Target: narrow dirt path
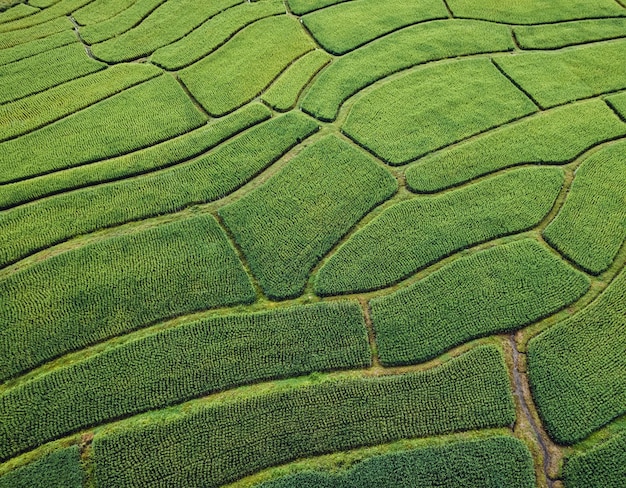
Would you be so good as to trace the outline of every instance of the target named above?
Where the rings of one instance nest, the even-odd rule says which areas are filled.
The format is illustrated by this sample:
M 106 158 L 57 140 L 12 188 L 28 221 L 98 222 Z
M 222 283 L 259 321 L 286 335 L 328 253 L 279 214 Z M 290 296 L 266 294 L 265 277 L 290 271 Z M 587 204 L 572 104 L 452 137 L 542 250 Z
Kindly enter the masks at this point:
M 91 48 L 83 39 L 79 31 L 79 25 L 72 15 L 68 15 L 67 17 L 73 25 L 73 29 L 79 41 L 83 46 L 85 50 L 87 55 L 91 58 L 98 61 L 101 61 L 94 57 L 94 56 L 91 50 Z
M 513 358 L 513 375 L 515 386 L 515 390 L 514 394 L 518 397 L 520 406 L 532 429 L 535 437 L 541 449 L 543 457 L 543 470 L 548 488 L 554 488 L 554 481 L 549 474 L 549 467 L 552 461 L 552 455 L 541 433 L 540 429 L 530 411 L 524 395 L 524 387 L 523 382 L 519 368 L 519 354 L 514 334 L 510 334 L 510 341 Z

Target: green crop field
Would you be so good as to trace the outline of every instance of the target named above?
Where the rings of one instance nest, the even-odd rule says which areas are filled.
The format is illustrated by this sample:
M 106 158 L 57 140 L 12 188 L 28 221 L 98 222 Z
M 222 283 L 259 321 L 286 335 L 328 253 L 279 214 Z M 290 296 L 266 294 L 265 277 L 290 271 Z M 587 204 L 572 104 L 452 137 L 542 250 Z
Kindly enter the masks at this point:
M 626 0 L 0 0 L 0 488 L 626 488 Z

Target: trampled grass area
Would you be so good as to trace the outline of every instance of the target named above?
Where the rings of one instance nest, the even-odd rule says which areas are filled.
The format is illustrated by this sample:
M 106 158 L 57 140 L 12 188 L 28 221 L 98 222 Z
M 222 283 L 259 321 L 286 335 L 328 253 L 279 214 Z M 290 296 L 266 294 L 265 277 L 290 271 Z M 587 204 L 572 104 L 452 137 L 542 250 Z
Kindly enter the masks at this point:
M 0 488 L 209 488 L 360 488 L 394 486 L 516 488 L 623 488 L 626 406 L 624 293 L 626 253 L 626 2 L 615 0 L 0 0 Z

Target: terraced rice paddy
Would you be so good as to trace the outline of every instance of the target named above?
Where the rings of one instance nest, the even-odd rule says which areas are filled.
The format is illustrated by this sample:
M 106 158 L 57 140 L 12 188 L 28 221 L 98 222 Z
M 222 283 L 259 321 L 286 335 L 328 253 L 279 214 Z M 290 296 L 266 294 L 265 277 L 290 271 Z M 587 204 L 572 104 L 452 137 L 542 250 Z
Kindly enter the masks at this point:
M 478 488 L 622 488 L 626 487 L 626 6 L 622 0 L 0 0 L 0 488 L 254 488 Z

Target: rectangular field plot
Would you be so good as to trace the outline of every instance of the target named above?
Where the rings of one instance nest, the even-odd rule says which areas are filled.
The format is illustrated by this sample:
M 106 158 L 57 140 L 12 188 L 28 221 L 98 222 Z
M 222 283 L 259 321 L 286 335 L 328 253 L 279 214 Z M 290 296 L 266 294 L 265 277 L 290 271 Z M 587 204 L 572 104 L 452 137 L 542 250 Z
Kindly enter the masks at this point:
M 287 16 L 265 18 L 249 26 L 237 34 L 225 45 L 205 58 L 180 72 L 181 79 L 202 105 L 211 115 L 218 116 L 224 115 L 254 98 L 263 90 L 292 62 L 300 56 L 314 49 L 315 45 L 297 21 Z
M 252 382 L 300 375 L 332 369 L 368 367 L 372 362 L 363 315 L 358 303 L 345 301 L 275 309 L 258 313 L 219 316 L 179 325 L 120 345 L 110 346 L 103 351 L 45 373 L 0 394 L 0 415 L 4 419 L 0 437 L 0 460 L 82 428 L 132 414 L 162 407 L 198 396 Z
M 534 115 L 525 119 L 494 130 L 471 140 L 426 156 L 407 168 L 405 173 L 407 184 L 414 192 L 435 192 L 505 168 L 521 164 L 564 164 L 572 161 L 582 153 L 597 144 L 626 134 L 626 127 L 604 102 L 596 99 L 560 107 Z
M 622 39 L 566 48 L 551 52 L 532 52 L 498 56 L 494 58 L 497 65 L 513 79 L 536 100 L 539 105 L 546 108 L 608 92 L 626 88 L 626 39 Z
M 608 19 L 599 19 L 583 20 L 558 24 L 552 24 L 529 26 L 522 26 L 514 28 L 515 35 L 521 47 L 525 49 L 551 49 L 621 37 L 626 37 L 626 18 L 610 18 Z
M 3 298 L 0 320 L 5 325 L 0 336 L 0 379 L 6 379 L 65 353 L 160 320 L 186 313 L 221 306 L 252 302 L 256 298 L 249 279 L 225 235 L 212 217 L 203 216 L 160 226 L 128 235 L 111 238 L 54 256 L 10 275 L 0 281 L 0 294 Z
M 594 17 L 605 17 L 626 15 L 626 11 L 616 2 L 612 0 L 518 0 L 514 2 L 506 2 L 499 0 L 447 0 L 454 15 L 460 17 L 468 17 L 515 24 L 530 24 L 545 23 Z
M 626 271 L 622 271 L 597 300 L 582 311 L 531 340 L 528 349 L 528 368 L 533 397 L 539 413 L 549 435 L 559 444 L 571 444 L 583 439 L 615 418 L 626 413 L 626 359 L 624 353 L 626 346 Z
M 583 268 L 594 274 L 599 274 L 610 266 L 626 237 L 626 141 L 619 141 L 593 154 L 583 162 L 576 172 L 574 181 L 563 206 L 556 218 L 548 225 L 543 234 L 545 239 L 555 248 Z
M 161 74 L 161 70 L 151 65 L 137 64 L 124 64 L 114 66 L 96 73 L 73 80 L 32 96 L 9 103 L 0 106 L 0 140 L 11 138 L 23 134 L 87 107 L 103 99 L 116 94 L 132 86 Z
M 581 455 L 569 457 L 566 461 L 563 473 L 566 488 L 597 488 L 620 487 L 626 479 L 626 432 L 622 432 L 608 441 Z
M 0 32 L 0 49 L 4 49 L 26 43 L 29 43 L 35 40 L 42 39 L 57 33 L 70 30 L 72 26 L 71 22 L 66 17 L 61 17 L 39 25 L 14 31 L 4 32 Z M 75 33 L 72 32 L 76 41 Z
M 198 402 L 182 411 L 175 410 L 162 414 L 156 421 L 128 422 L 94 437 L 95 478 L 99 487 L 145 487 L 165 478 L 169 488 L 216 487 L 262 469 L 304 457 L 381 443 L 402 438 L 423 436 L 472 429 L 507 426 L 515 420 L 515 411 L 502 354 L 494 347 L 479 347 L 439 367 L 418 373 L 365 379 L 361 378 L 331 381 L 264 394 L 217 404 Z
M 382 363 L 390 365 L 420 363 L 474 338 L 516 330 L 560 310 L 582 296 L 589 289 L 589 281 L 583 274 L 568 266 L 533 239 L 524 240 L 494 247 L 454 261 L 414 284 L 389 295 L 374 299 L 370 302 L 378 349 Z
M 46 455 L 31 463 L 16 469 L 0 477 L 0 488 L 82 488 L 84 484 L 85 474 L 81 465 L 80 454 L 78 446 L 73 446 L 68 448 L 59 450 Z
M 282 111 L 286 111 L 292 108 L 295 104 L 299 95 L 311 78 L 331 60 L 330 56 L 322 50 L 316 50 L 311 52 L 294 62 L 263 95 L 262 100 L 276 110 Z
M 449 17 L 444 3 L 438 0 L 421 0 L 417 2 L 401 0 L 352 0 L 303 16 L 302 21 L 323 48 L 334 54 L 342 54 L 384 34 L 415 23 L 433 19 Z
M 171 138 L 203 124 L 207 120 L 185 94 L 183 90 L 171 76 L 165 74 L 134 87 L 45 127 L 20 137 L 0 144 L 0 182 L 15 181 L 115 156 Z
M 200 155 L 240 132 L 270 118 L 271 111 L 260 103 L 251 104 L 228 116 L 211 122 L 177 137 L 149 147 L 117 157 L 86 165 L 76 167 L 5 185 L 0 193 L 0 209 L 8 208 L 47 196 L 100 183 L 104 183 L 146 173 L 184 162 Z
M 32 253 L 75 236 L 122 223 L 176 211 L 193 204 L 206 202 L 218 199 L 237 189 L 275 161 L 300 141 L 318 130 L 317 124 L 304 115 L 294 112 L 270 120 L 242 134 L 213 151 L 183 164 L 128 180 L 114 182 L 59 195 L 0 213 L 0 263 L 6 265 Z
M 0 67 L 0 78 L 2 82 L 2 91 L 0 91 L 0 105 L 47 89 L 73 79 L 105 68 L 106 64 L 93 60 L 86 56 L 84 48 L 81 44 L 77 43 L 61 47 Z
M 72 15 L 79 25 L 85 25 L 97 23 L 108 19 L 114 16 L 132 6 L 137 0 L 96 0 L 73 12 Z
M 342 129 L 349 136 L 387 162 L 395 165 L 407 163 L 430 152 L 472 135 L 537 111 L 534 104 L 508 80 L 485 58 L 448 62 L 419 68 L 397 79 L 384 84 L 363 96 L 355 103 Z
M 321 268 L 316 278 L 315 289 L 317 294 L 326 295 L 367 291 L 389 286 L 403 279 L 427 265 L 435 262 L 458 250 L 505 235 L 525 230 L 539 223 L 552 207 L 563 184 L 564 174 L 559 168 L 523 168 L 487 180 L 474 185 L 435 197 L 417 198 L 392 206 L 346 241 Z
M 527 447 L 519 440 L 513 437 L 497 436 L 479 440 L 460 441 L 379 455 L 360 462 L 350 469 L 330 472 L 309 470 L 260 484 L 257 488 L 299 488 L 306 487 L 329 488 L 373 488 L 382 487 L 407 488 L 437 488 L 441 487 L 474 488 L 485 485 L 485 480 L 489 480 L 490 485 L 511 488 L 532 488 L 536 486 L 532 459 Z
M 302 293 L 311 269 L 353 225 L 374 207 L 391 196 L 397 190 L 397 182 L 387 171 L 379 166 L 369 156 L 332 135 L 303 150 L 288 166 L 262 186 L 234 203 L 222 208 L 219 212 L 246 256 L 252 270 L 264 291 L 270 297 L 280 299 L 297 296 Z
M 107 62 L 120 62 L 139 58 L 148 54 L 159 48 L 183 37 L 210 17 L 229 7 L 241 2 L 243 0 L 214 0 L 209 3 L 195 0 L 169 0 L 157 8 L 137 26 L 118 36 L 92 46 L 92 50 L 95 56 Z
M 213 17 L 183 38 L 176 42 L 159 48 L 151 57 L 152 62 L 169 70 L 179 69 L 187 66 L 207 55 L 220 47 L 242 29 L 256 21 L 267 17 L 285 13 L 285 6 L 283 0 L 264 0 L 253 2 L 246 2 L 229 9 Z

